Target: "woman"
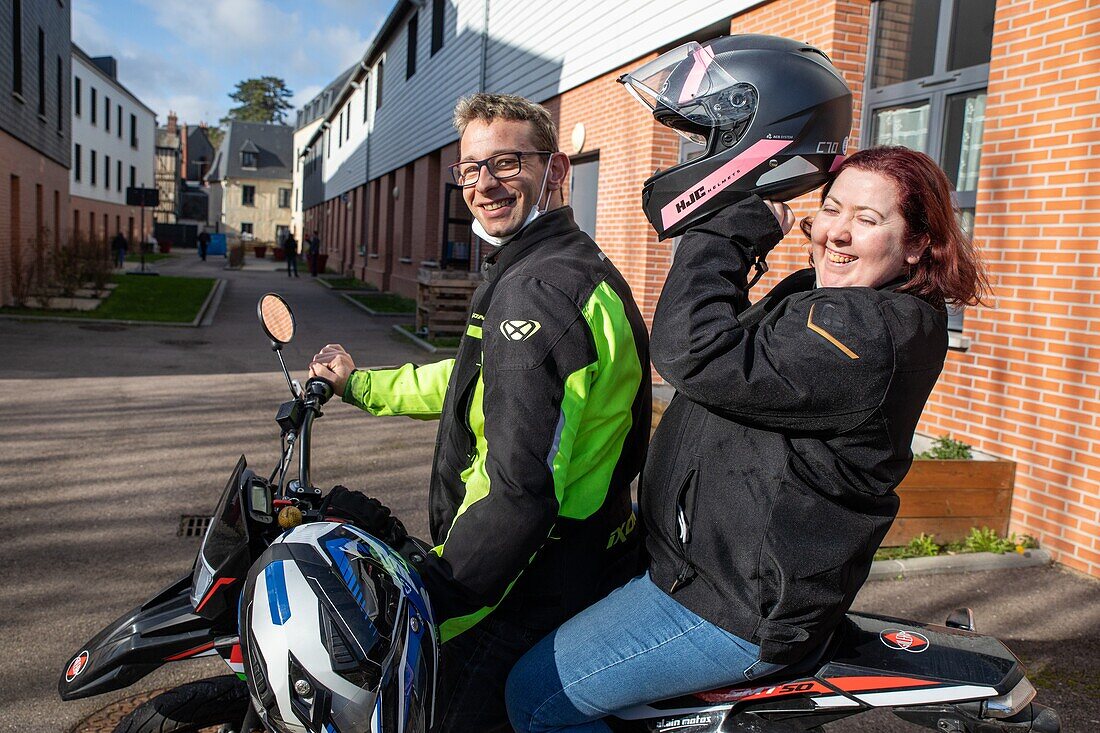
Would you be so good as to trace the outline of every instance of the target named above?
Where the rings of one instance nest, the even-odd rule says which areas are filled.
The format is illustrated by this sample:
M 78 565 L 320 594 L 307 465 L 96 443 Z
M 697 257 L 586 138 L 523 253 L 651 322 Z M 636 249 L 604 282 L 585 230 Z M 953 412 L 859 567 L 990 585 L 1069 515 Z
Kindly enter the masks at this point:
M 824 191 L 820 211 L 800 224 L 810 241 L 812 274 L 801 288 L 784 282 L 783 291 L 796 291 L 739 320 L 735 314 L 746 304 L 746 274 L 752 254 L 770 251 L 794 224 L 787 206 L 752 197 L 695 226 L 682 239 L 654 317 L 651 352 L 655 367 L 677 391 L 653 439 L 641 485 L 640 500 L 651 560 L 648 572 L 564 624 L 521 659 L 508 680 L 509 715 L 518 731 L 608 731 L 599 718 L 639 703 L 743 682 L 780 671 L 820 648 L 848 610 L 899 507 L 895 489 L 911 466 L 910 444 L 919 416 L 942 368 L 947 349 L 946 304 L 978 304 L 988 287 L 976 253 L 955 219 L 948 178 L 925 154 L 898 147 L 863 150 L 847 159 Z

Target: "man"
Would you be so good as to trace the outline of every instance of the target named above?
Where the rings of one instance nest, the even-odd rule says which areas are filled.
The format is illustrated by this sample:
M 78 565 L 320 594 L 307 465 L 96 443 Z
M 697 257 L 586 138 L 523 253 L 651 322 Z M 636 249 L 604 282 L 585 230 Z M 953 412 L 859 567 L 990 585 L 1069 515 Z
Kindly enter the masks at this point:
M 207 252 L 210 240 L 210 235 L 205 229 L 198 235 L 198 243 L 199 253 L 202 260 L 206 261 Z
M 545 108 L 512 95 L 478 94 L 460 101 L 455 111 L 461 159 L 451 170 L 475 219 L 474 231 L 497 248 L 487 259 L 486 278 L 473 297 L 472 311 L 456 357 L 429 365 L 357 371 L 351 358 L 338 344 L 324 347 L 311 365 L 311 375 L 329 378 L 345 401 L 377 414 L 440 418 L 429 497 L 430 529 L 435 546 L 418 568 L 427 586 L 442 642 L 440 683 L 436 700 L 436 731 L 490 731 L 508 723 L 503 703 L 504 680 L 516 660 L 542 636 L 634 575 L 640 559 L 629 485 L 642 466 L 650 425 L 650 383 L 647 330 L 624 279 L 588 236 L 578 229 L 561 193 L 570 162 L 558 148 L 554 123 Z
M 119 230 L 112 239 L 111 246 L 115 255 L 116 267 L 122 269 L 124 266 L 125 259 L 128 248 L 128 242 L 125 236 Z
M 311 275 L 315 278 L 318 274 L 318 266 L 321 243 L 319 237 L 319 232 L 314 230 L 312 236 L 308 240 L 308 252 Z
M 298 243 L 292 232 L 288 231 L 283 238 L 282 245 L 287 263 L 287 271 L 288 277 L 298 277 L 298 269 L 297 265 L 298 251 Z

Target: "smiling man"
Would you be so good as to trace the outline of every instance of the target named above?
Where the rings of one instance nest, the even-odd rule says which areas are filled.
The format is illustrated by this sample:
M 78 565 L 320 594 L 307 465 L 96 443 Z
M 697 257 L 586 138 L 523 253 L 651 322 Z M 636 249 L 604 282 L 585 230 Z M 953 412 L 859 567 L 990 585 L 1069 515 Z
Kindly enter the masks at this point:
M 517 659 L 542 636 L 640 571 L 639 541 L 629 488 L 643 463 L 650 425 L 650 385 L 647 329 L 623 277 L 588 236 L 579 230 L 561 191 L 569 170 L 569 159 L 558 150 L 556 128 L 546 108 L 512 95 L 478 94 L 458 102 L 454 124 L 460 135 L 460 159 L 449 169 L 475 219 L 474 231 L 496 248 L 486 261 L 485 280 L 474 295 L 469 321 L 455 358 L 432 364 L 383 370 L 356 370 L 351 358 L 340 346 L 328 345 L 315 357 L 310 374 L 331 379 L 344 400 L 374 414 L 441 419 L 429 496 L 430 526 L 434 548 L 420 566 L 443 642 L 435 731 L 489 731 L 508 725 L 503 699 L 505 678 Z

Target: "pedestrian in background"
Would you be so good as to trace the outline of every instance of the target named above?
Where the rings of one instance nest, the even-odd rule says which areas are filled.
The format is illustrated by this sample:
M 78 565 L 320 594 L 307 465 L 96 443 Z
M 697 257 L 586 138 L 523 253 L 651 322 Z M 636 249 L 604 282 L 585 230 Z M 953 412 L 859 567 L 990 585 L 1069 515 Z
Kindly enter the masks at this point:
M 116 266 L 121 269 L 124 266 L 125 258 L 128 248 L 128 242 L 125 236 L 119 231 L 112 240 L 111 245 L 115 258 Z
M 312 235 L 308 240 L 308 252 L 311 276 L 316 277 L 318 274 L 318 268 L 320 249 L 321 244 L 318 231 L 314 230 Z
M 283 240 L 282 245 L 285 255 L 287 263 L 287 271 L 288 277 L 298 277 L 298 268 L 297 264 L 298 254 L 298 243 L 292 232 L 288 232 Z
M 208 232 L 204 230 L 198 235 L 198 247 L 200 256 L 203 261 L 206 261 L 207 252 L 210 240 L 210 236 Z

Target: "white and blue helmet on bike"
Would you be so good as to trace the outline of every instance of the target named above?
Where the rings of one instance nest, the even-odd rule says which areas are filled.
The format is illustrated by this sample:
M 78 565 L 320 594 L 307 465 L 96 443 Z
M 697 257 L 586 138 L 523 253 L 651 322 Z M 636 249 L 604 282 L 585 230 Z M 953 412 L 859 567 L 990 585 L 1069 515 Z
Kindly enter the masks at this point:
M 239 624 L 245 672 L 253 704 L 268 729 L 282 733 L 362 733 L 383 731 L 422 733 L 430 727 L 437 663 L 437 644 L 431 612 L 419 577 L 394 550 L 351 524 L 322 522 L 302 525 L 283 535 L 265 551 L 250 570 L 242 595 Z

